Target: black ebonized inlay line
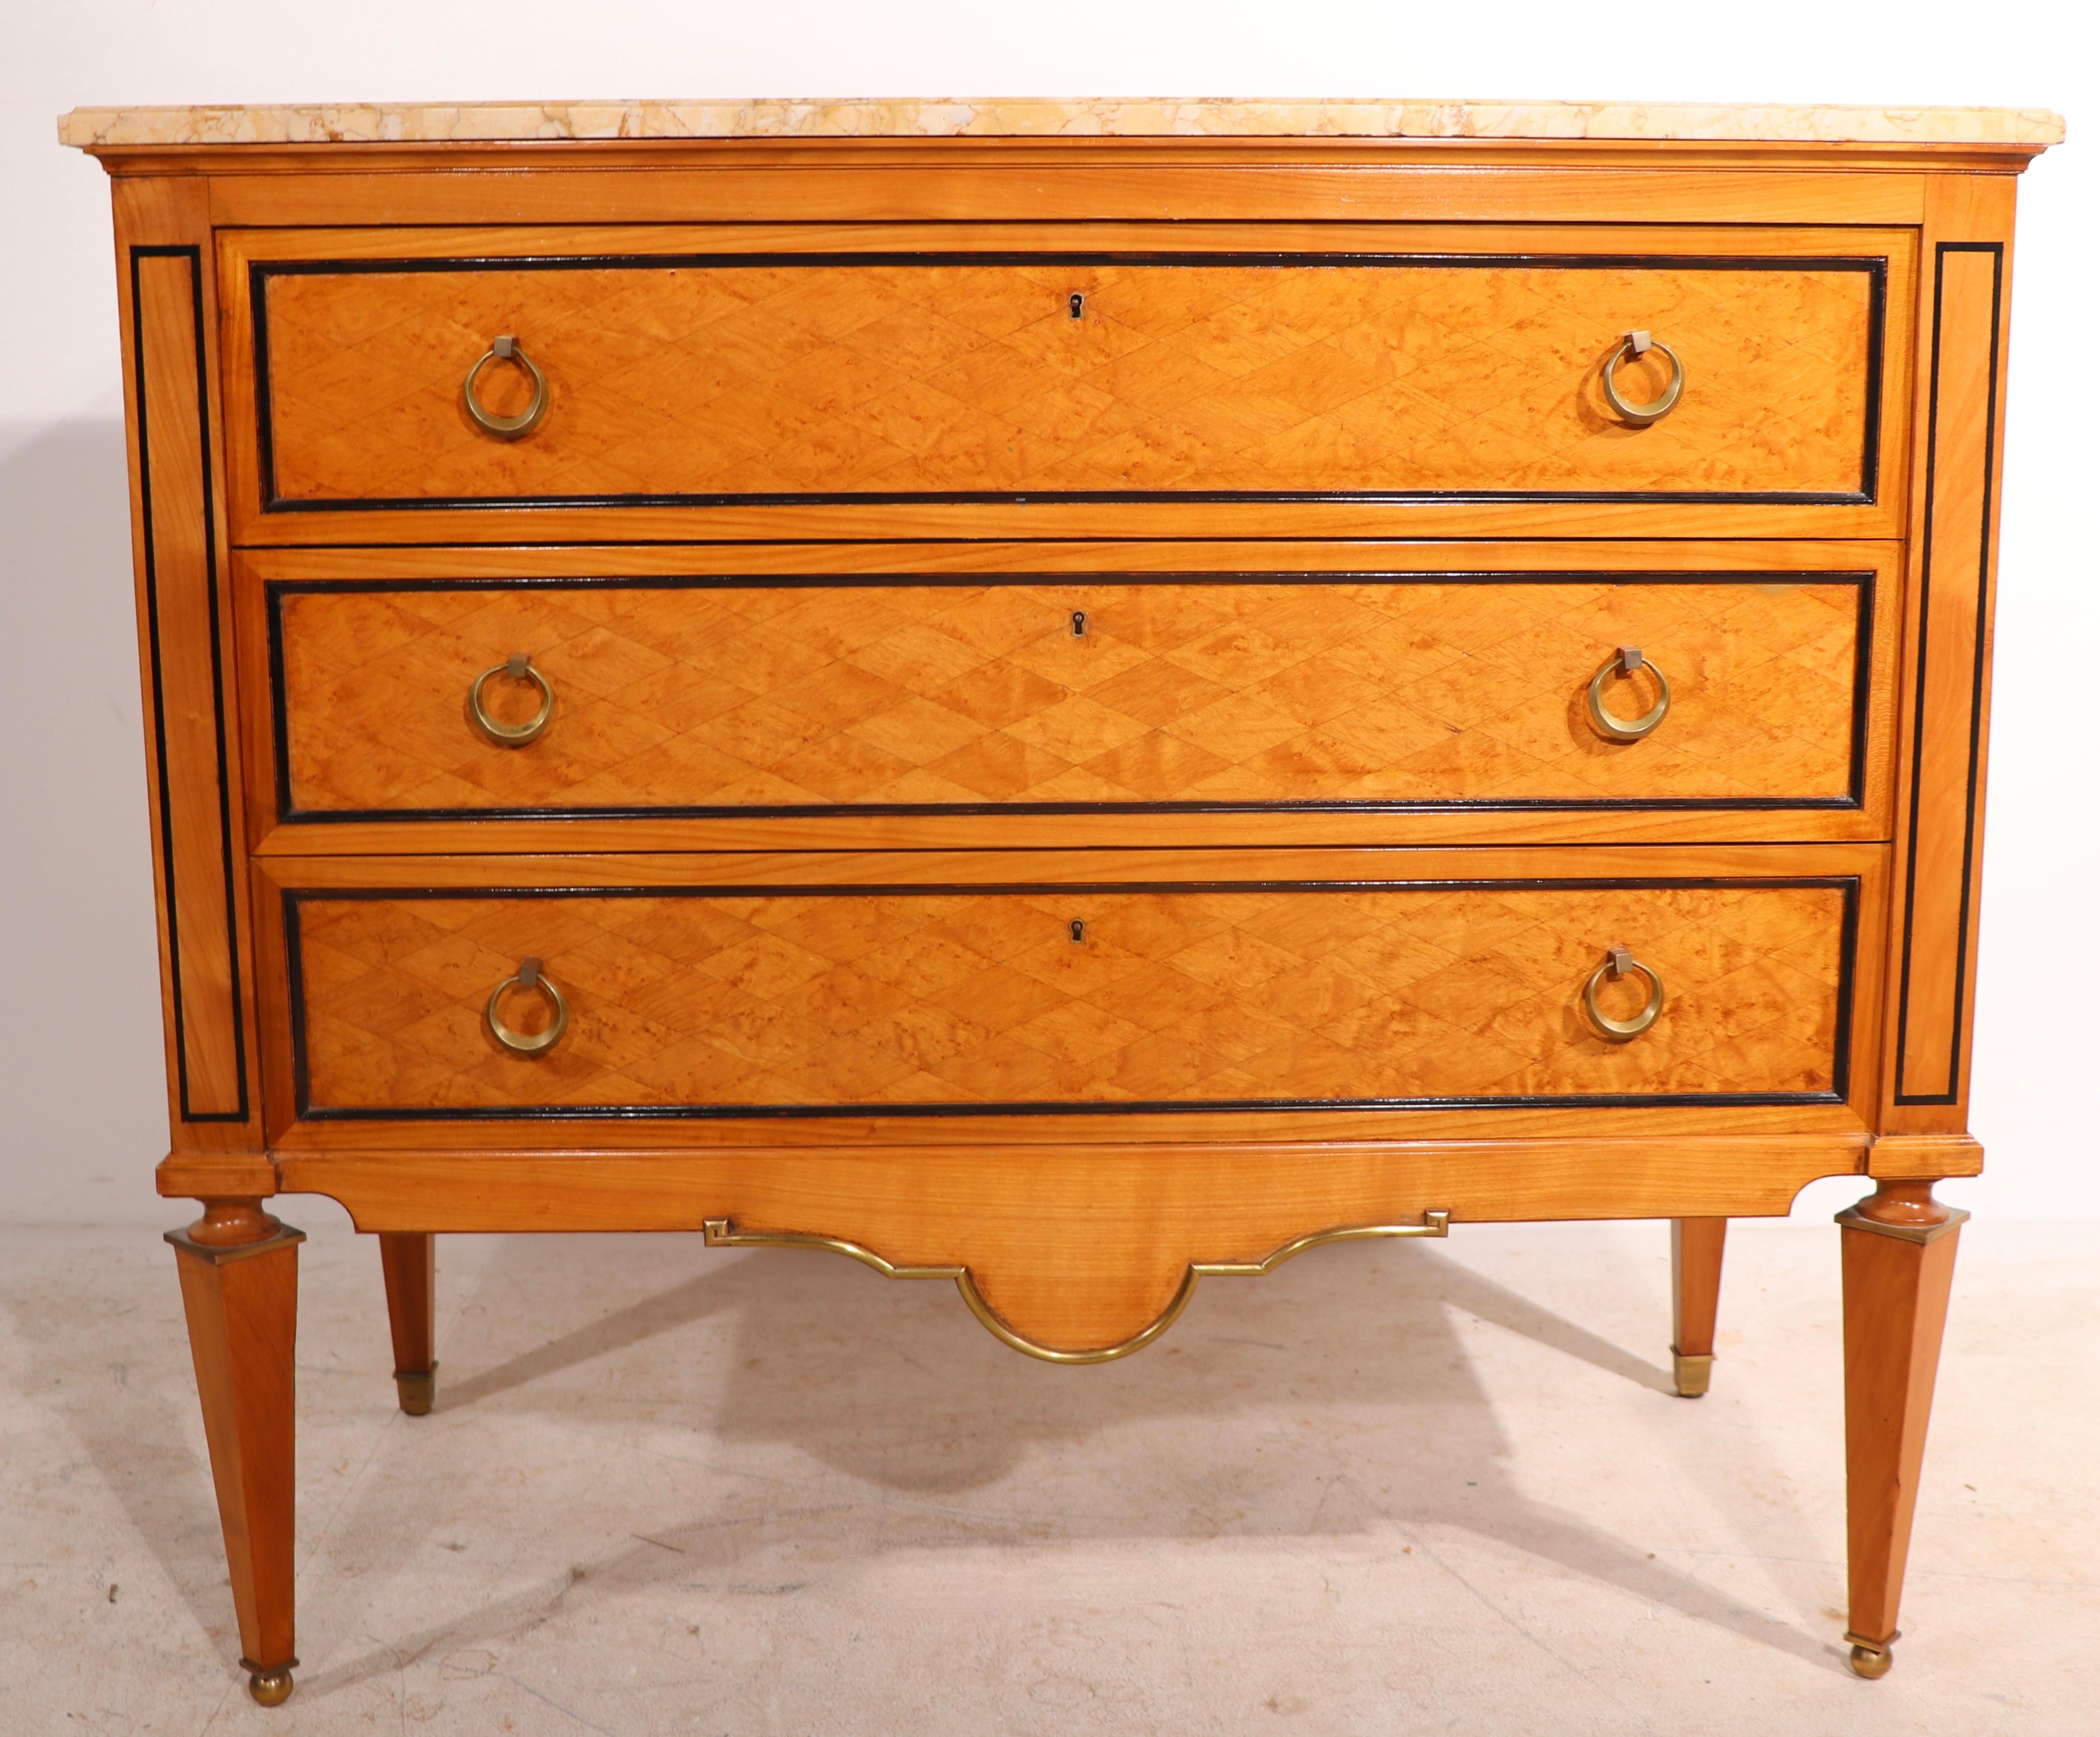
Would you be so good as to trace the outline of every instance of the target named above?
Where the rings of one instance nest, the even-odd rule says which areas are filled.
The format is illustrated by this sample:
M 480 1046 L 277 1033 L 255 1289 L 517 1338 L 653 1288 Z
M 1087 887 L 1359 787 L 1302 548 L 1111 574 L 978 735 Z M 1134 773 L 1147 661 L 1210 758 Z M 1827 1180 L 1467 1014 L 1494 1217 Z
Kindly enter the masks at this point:
M 249 270 L 254 360 L 260 509 L 267 513 L 935 505 L 1299 504 L 1418 505 L 1499 504 L 1873 505 L 1878 486 L 1888 262 L 1886 258 L 1647 254 L 1272 253 L 1021 252 L 1017 251 L 810 253 L 689 253 L 251 261 Z M 887 266 L 1095 266 L 1587 270 L 1630 269 L 1865 273 L 1869 281 L 1867 381 L 1859 485 L 1855 491 L 1526 491 L 1523 490 L 805 492 L 323 498 L 281 496 L 276 489 L 268 346 L 267 282 L 274 276 L 558 271 L 863 267 Z
M 179 1119 L 190 1122 L 245 1122 L 250 1116 L 238 926 L 239 885 L 234 866 L 227 736 L 210 458 L 209 383 L 201 249 L 196 244 L 133 245 L 130 251 L 134 378 L 149 682 L 152 697 L 155 776 L 159 800 L 165 942 L 170 978 Z M 193 1107 L 187 1047 L 188 1025 L 181 964 L 173 815 L 173 787 L 165 721 L 165 687 L 160 621 L 159 576 L 154 527 L 141 262 L 145 258 L 182 258 L 189 267 L 196 369 L 201 497 L 218 784 L 218 804 L 236 1075 L 236 1109 L 208 1111 Z
M 1990 544 L 1993 512 L 2004 271 L 2002 242 L 1939 242 L 1935 251 L 1922 548 L 1920 565 L 1916 689 L 1913 703 L 1912 760 L 1892 1102 L 1899 1105 L 1943 1105 L 1959 1103 L 1982 759 L 1983 693 L 1987 669 L 1990 587 Z M 1931 589 L 1938 546 L 1934 530 L 1946 257 L 1961 253 L 1985 253 L 1992 258 L 1992 302 L 1981 515 L 1979 531 L 1974 657 L 1971 672 L 1963 838 L 1952 1009 L 1948 1039 L 1948 1082 L 1944 1090 L 1917 1094 L 1905 1091 L 1912 989 L 1919 818 L 1923 783 Z
M 966 817 L 1026 815 L 1321 813 L 1419 815 L 1441 813 L 1780 812 L 1860 810 L 1864 805 L 1872 694 L 1875 575 L 1871 571 L 1637 571 L 1571 569 L 1550 571 L 1123 573 L 1050 573 L 613 576 L 267 581 L 265 589 L 271 707 L 276 734 L 276 810 L 279 823 L 300 825 L 480 821 Z M 285 598 L 302 595 L 575 589 L 843 589 L 1038 585 L 1443 584 L 1541 585 L 1573 583 L 1655 585 L 1846 584 L 1859 592 L 1847 787 L 1842 796 L 1752 797 L 1440 798 L 1411 800 L 1312 798 L 1241 801 L 1201 800 L 761 805 L 615 805 L 497 808 L 309 809 L 296 807 L 290 784 L 290 721 L 285 650 Z
M 281 892 L 296 1115 L 307 1121 L 612 1121 L 890 1118 L 1361 1111 L 1401 1112 L 1444 1109 L 1749 1107 L 1842 1104 L 1849 1094 L 1860 884 L 1856 876 L 1636 877 L 1202 881 L 824 885 L 549 887 L 286 888 Z M 500 899 L 869 897 L 1024 896 L 1042 894 L 1506 891 L 1630 891 L 1719 888 L 1761 889 L 1818 888 L 1840 890 L 1843 898 L 1831 1090 L 1805 1092 L 1616 1094 L 1354 1099 L 818 1104 L 699 1104 L 467 1106 L 432 1109 L 316 1105 L 311 1100 L 299 926 L 305 902 Z

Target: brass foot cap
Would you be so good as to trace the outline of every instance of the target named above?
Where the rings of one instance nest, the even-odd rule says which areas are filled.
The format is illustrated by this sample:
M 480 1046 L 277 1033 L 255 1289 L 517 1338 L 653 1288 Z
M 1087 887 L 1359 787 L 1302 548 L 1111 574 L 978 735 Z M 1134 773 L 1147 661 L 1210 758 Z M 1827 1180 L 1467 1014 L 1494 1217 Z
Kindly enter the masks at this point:
M 1854 1673 L 1865 1680 L 1876 1680 L 1886 1675 L 1893 1665 L 1892 1636 L 1890 1642 L 1877 1645 L 1861 1641 L 1848 1634 L 1846 1638 L 1851 1642 L 1848 1662 Z
M 291 1669 L 281 1667 L 272 1670 L 251 1672 L 249 1681 L 249 1693 L 256 1702 L 263 1707 L 275 1707 L 284 1704 L 292 1695 L 294 1685 Z
M 1709 1391 L 1714 1356 L 1711 1354 L 1685 1354 L 1679 1352 L 1673 1347 L 1674 1378 L 1677 1392 L 1681 1396 L 1690 1398 L 1703 1396 Z
M 435 1396 L 435 1364 L 431 1371 L 419 1373 L 396 1372 L 395 1376 L 399 1408 L 404 1413 L 413 1416 L 426 1416 L 432 1410 Z

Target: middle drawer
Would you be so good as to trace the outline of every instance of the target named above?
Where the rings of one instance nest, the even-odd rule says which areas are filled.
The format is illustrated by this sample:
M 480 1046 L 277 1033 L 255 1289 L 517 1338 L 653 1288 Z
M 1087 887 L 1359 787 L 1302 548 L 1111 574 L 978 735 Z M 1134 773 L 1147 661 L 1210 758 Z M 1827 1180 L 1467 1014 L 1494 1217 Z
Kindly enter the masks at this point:
M 1763 567 L 1740 545 L 1732 571 L 1701 571 L 1653 549 L 1542 567 L 1540 552 L 1429 550 L 1379 569 L 1142 571 L 973 571 L 558 572 L 356 577 L 353 553 L 309 577 L 320 554 L 268 557 L 258 589 L 273 748 L 255 808 L 324 849 L 346 828 L 476 823 L 470 849 L 514 848 L 491 822 L 831 823 L 823 843 L 959 842 L 955 828 L 1003 844 L 1020 821 L 1054 819 L 1056 843 L 1077 842 L 1094 823 L 1191 826 L 1224 843 L 1249 819 L 1345 840 L 1425 822 L 1587 836 L 1629 816 L 1671 817 L 1692 836 L 1868 836 L 1883 754 L 1890 620 L 1875 604 L 1883 552 L 1853 545 L 1820 567 Z

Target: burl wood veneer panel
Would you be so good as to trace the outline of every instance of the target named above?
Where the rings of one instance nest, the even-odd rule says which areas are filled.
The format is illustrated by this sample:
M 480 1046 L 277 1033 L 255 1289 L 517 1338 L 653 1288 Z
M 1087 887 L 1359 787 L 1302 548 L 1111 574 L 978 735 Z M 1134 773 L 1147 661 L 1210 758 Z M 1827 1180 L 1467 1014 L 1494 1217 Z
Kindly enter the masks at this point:
M 1851 232 L 1764 231 L 1731 256 L 1672 230 L 1612 231 L 1624 253 L 1567 252 L 1565 232 L 1486 230 L 1453 251 L 1409 253 L 1410 231 L 1393 225 L 1370 251 L 1285 252 L 1254 231 L 1211 253 L 1166 236 L 1087 252 L 1084 230 L 1008 255 L 982 232 L 955 253 L 932 243 L 885 253 L 879 231 L 838 231 L 856 251 L 776 252 L 730 231 L 612 232 L 596 253 L 589 231 L 439 232 L 415 245 L 423 258 L 359 258 L 350 232 L 315 231 L 271 239 L 251 276 L 266 506 L 552 500 L 638 504 L 1092 496 L 1743 497 L 1855 503 L 1873 496 L 1885 261 Z M 498 333 L 514 334 L 551 384 L 545 421 L 514 443 L 479 431 L 464 411 L 463 378 Z M 1650 329 L 1683 358 L 1688 383 L 1678 409 L 1652 427 L 1630 428 L 1611 416 L 1597 380 L 1602 359 L 1634 328 Z M 524 375 L 501 364 L 483 377 L 484 403 L 500 414 L 525 408 Z M 1654 355 L 1623 370 L 1627 397 L 1653 397 L 1667 377 Z
M 286 914 L 302 1114 L 602 1111 L 627 1105 L 747 1113 L 786 1106 L 868 1107 L 925 1113 L 948 1106 L 1323 1104 L 1577 1097 L 1652 1101 L 1752 1095 L 1825 1100 L 1844 1090 L 1838 1040 L 1849 998 L 1850 882 L 1544 883 L 920 890 L 540 892 L 294 894 Z M 1663 1016 L 1634 1043 L 1606 1043 L 1584 1020 L 1579 991 L 1613 942 L 1628 945 L 1668 985 Z M 483 1023 L 487 997 L 527 956 L 541 959 L 571 1008 L 567 1034 L 532 1060 L 502 1051 Z M 504 1015 L 520 1031 L 545 1025 L 540 996 L 514 992 Z M 1630 1018 L 1646 989 L 1633 976 L 1604 988 L 1608 1012 Z
M 280 813 L 386 817 L 1057 805 L 1791 800 L 1830 805 L 1852 800 L 1864 728 L 1860 628 L 1870 575 L 1801 580 L 1764 575 L 1730 580 L 1255 580 L 1247 576 L 1120 584 L 1083 576 L 927 584 L 695 580 L 441 582 L 350 588 L 272 586 L 271 633 L 283 729 Z M 1630 643 L 1665 671 L 1674 702 L 1657 733 L 1635 743 L 1608 740 L 1589 720 L 1584 699 L 1594 671 Z M 464 699 L 477 676 L 523 650 L 558 696 L 545 730 L 523 749 L 496 743 L 470 719 Z M 495 677 L 483 703 L 503 723 L 531 719 L 541 698 L 527 681 Z M 1604 698 L 1613 715 L 1639 718 L 1656 698 L 1652 673 L 1609 679 Z

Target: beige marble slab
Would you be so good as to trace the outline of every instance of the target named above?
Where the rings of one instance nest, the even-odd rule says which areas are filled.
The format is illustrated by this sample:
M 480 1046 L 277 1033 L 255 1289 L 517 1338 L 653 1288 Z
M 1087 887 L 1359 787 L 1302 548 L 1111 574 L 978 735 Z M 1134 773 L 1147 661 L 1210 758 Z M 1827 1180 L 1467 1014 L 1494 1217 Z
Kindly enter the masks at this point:
M 1848 142 L 2048 146 L 2064 139 L 2062 118 L 2045 109 L 1729 105 L 1658 105 L 1620 103 L 1323 100 L 943 99 L 933 99 L 614 101 L 540 104 L 353 104 L 77 108 L 58 121 L 60 143 L 82 148 L 165 145 L 707 138 L 1353 136 L 1376 138 Z

